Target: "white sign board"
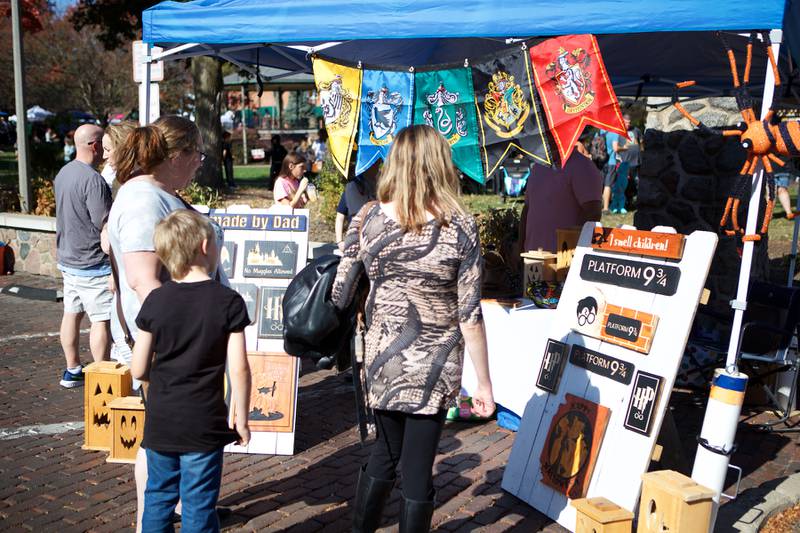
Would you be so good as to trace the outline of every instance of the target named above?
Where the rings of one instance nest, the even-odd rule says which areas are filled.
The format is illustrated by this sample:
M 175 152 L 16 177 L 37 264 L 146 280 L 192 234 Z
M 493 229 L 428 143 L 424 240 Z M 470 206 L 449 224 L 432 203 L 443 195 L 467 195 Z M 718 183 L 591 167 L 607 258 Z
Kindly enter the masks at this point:
M 132 46 L 133 64 L 133 80 L 137 83 L 144 83 L 146 80 L 146 59 L 148 55 L 148 45 L 142 41 L 134 41 Z M 150 82 L 156 82 L 163 81 L 164 77 L 164 61 L 151 62 Z M 161 53 L 164 50 L 160 47 L 150 47 L 150 56 Z
M 717 242 L 715 233 L 697 231 L 687 237 L 681 261 L 602 251 L 590 248 L 595 223 L 587 223 L 583 229 L 555 317 L 545 335 L 553 341 L 551 348 L 563 347 L 563 368 L 553 365 L 527 378 L 544 386 L 555 384 L 554 393 L 538 386 L 527 404 L 504 475 L 502 487 L 569 529 L 575 530 L 575 511 L 566 495 L 572 489 L 555 490 L 553 484 L 552 466 L 565 449 L 568 462 L 594 448 L 597 453 L 587 459 L 590 469 L 582 487 L 586 497 L 602 496 L 633 512 L 640 492 L 642 473 L 646 473 Z M 649 321 L 633 311 L 658 317 L 648 354 L 642 353 L 613 342 L 604 341 L 592 327 L 602 327 L 605 334 L 624 335 L 634 339 Z M 562 405 L 569 405 L 568 396 L 598 408 L 595 413 L 588 412 L 588 424 L 601 419 L 605 431 L 581 431 L 580 414 L 551 429 L 551 423 Z M 543 351 L 534 355 L 539 369 L 545 361 Z M 563 372 L 559 379 L 547 379 L 547 372 Z M 551 363 L 556 350 L 551 350 L 547 362 Z M 543 468 L 542 457 L 553 462 Z M 569 479 L 563 487 L 573 487 Z M 531 331 L 522 328 L 517 335 Z
M 208 215 L 225 230 L 225 245 L 221 251 L 221 264 L 231 284 L 244 298 L 253 323 L 245 329 L 246 344 L 253 375 L 250 418 L 251 422 L 251 441 L 247 447 L 229 445 L 225 450 L 232 452 L 292 455 L 294 450 L 297 386 L 300 365 L 296 360 L 287 365 L 261 364 L 255 352 L 267 353 L 272 358 L 279 357 L 294 358 L 283 353 L 282 315 L 283 295 L 293 276 L 303 268 L 307 262 L 308 246 L 309 211 L 277 205 L 267 209 L 252 209 L 247 206 L 231 206 L 226 209 L 211 210 Z M 278 431 L 258 430 L 273 423 Z M 286 405 L 287 392 L 291 400 L 291 406 Z M 267 379 L 270 383 L 260 383 L 259 378 Z

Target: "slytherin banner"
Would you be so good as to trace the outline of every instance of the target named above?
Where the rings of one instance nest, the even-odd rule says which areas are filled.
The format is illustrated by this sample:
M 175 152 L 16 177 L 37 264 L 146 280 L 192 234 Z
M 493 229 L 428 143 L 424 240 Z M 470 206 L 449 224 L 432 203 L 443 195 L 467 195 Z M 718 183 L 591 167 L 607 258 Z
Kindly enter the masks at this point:
M 493 174 L 511 152 L 520 151 L 536 163 L 553 167 L 557 159 L 548 138 L 547 123 L 537 95 L 533 88 L 533 77 L 527 50 L 518 49 L 500 57 L 472 66 L 472 76 L 480 131 L 481 151 L 485 177 Z
M 321 59 L 315 58 L 313 62 L 313 67 L 315 82 L 320 97 L 324 120 L 329 139 L 330 152 L 334 163 L 339 171 L 346 177 L 347 175 L 358 123 L 362 76 L 362 70 L 333 63 Z
M 361 94 L 361 114 L 356 167 L 355 174 L 359 175 L 371 167 L 377 160 L 386 158 L 394 139 L 399 131 L 410 124 L 413 116 L 413 105 L 414 75 L 408 72 L 365 70 L 363 74 Z
M 455 68 L 455 69 L 421 72 L 415 73 L 415 101 L 414 124 L 428 124 L 442 134 L 451 146 L 454 164 L 468 176 L 479 183 L 484 184 L 483 167 L 480 156 L 478 129 L 471 72 L 470 68 Z
M 543 104 L 552 135 L 554 139 L 563 165 L 568 159 L 585 125 L 592 124 L 606 131 L 618 133 L 627 138 L 627 131 L 624 125 L 618 102 L 604 65 L 596 39 L 592 34 L 560 36 L 545 41 L 530 49 L 530 56 L 534 72 L 536 87 Z

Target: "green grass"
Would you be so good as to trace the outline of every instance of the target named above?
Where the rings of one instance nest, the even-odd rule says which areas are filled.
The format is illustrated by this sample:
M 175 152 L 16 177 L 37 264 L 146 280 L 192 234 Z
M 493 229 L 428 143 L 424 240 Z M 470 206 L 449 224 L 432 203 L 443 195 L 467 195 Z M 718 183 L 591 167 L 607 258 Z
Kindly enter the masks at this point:
M 242 185 L 252 186 L 256 186 L 256 184 L 251 182 L 265 181 L 269 175 L 270 167 L 267 165 L 234 165 L 234 177 L 237 182 L 246 182 Z
M 18 183 L 18 176 L 17 163 L 15 155 L 13 152 L 0 152 L 0 185 L 14 185 Z

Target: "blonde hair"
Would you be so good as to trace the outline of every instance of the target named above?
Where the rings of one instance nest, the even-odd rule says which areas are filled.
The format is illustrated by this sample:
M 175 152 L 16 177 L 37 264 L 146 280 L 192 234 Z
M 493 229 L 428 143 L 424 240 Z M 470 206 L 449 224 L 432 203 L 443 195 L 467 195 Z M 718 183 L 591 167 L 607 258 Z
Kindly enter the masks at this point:
M 443 136 L 427 125 L 414 125 L 401 130 L 394 142 L 378 179 L 377 196 L 379 201 L 385 203 L 394 202 L 398 224 L 406 231 L 418 232 L 427 222 L 426 212 L 430 212 L 440 224 L 447 225 L 454 215 L 467 213 L 459 199 L 459 177 L 452 161 L 450 146 Z
M 183 151 L 193 151 L 197 149 L 201 141 L 200 132 L 196 125 L 188 119 L 173 115 L 158 118 L 153 124 L 136 128 L 128 134 L 120 146 L 115 146 L 114 157 L 114 163 L 117 173 L 117 179 L 121 184 L 125 183 L 138 172 L 149 173 L 157 166 L 168 159 Z
M 105 130 L 105 135 L 108 135 L 112 145 L 115 149 L 120 146 L 125 140 L 138 126 L 135 121 L 127 120 L 126 121 L 122 121 L 116 124 L 109 125 Z
M 156 224 L 154 235 L 154 242 L 156 254 L 167 269 L 173 279 L 181 279 L 188 273 L 198 253 L 204 239 L 210 242 L 215 239 L 215 233 L 210 223 L 205 216 L 195 211 L 187 209 L 179 209 L 172 212 L 166 217 Z

